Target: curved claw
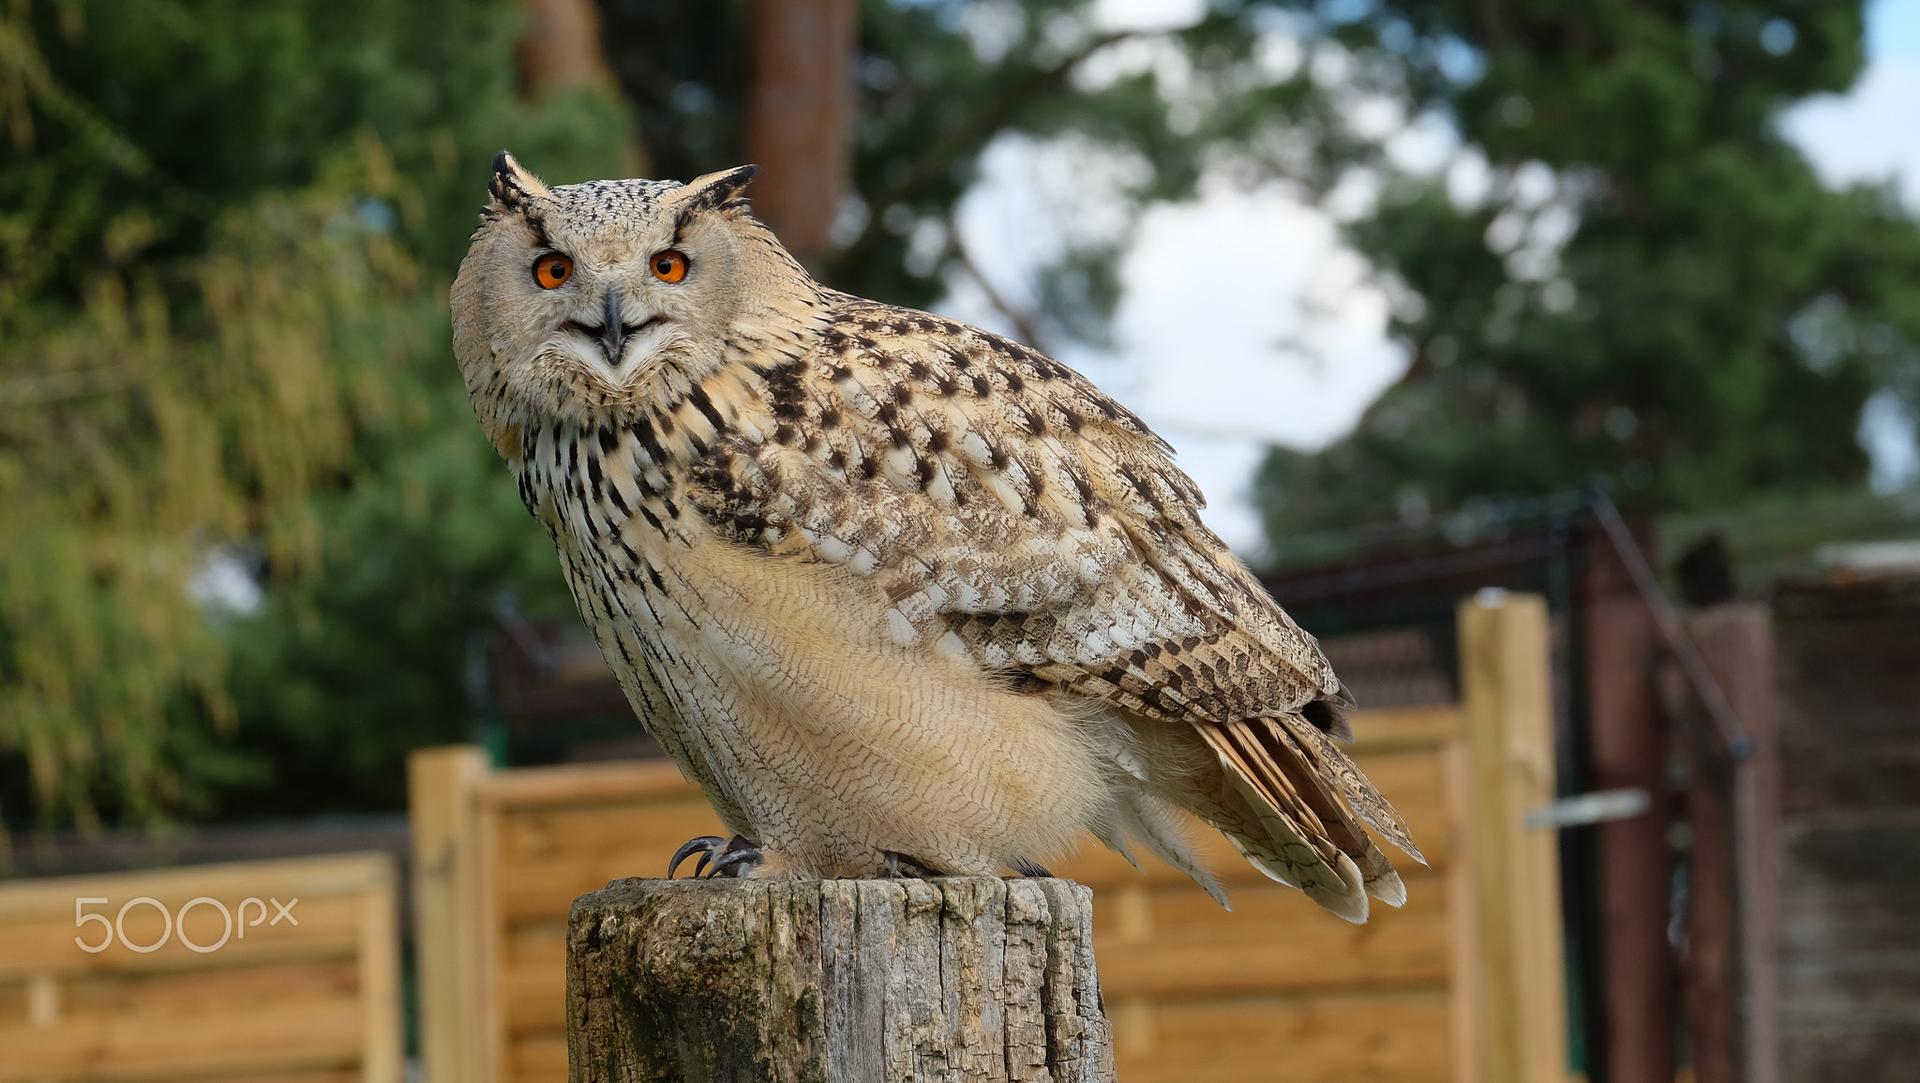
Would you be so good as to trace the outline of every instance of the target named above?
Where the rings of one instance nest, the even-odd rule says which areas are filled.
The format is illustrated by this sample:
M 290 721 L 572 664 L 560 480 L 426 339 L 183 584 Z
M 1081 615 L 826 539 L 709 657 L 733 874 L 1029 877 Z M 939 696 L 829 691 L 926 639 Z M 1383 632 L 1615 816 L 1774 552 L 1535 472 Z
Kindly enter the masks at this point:
M 751 846 L 740 846 L 731 849 L 714 860 L 710 877 L 730 876 L 743 879 L 748 868 L 758 865 L 763 859 L 759 850 Z
M 883 851 L 886 868 L 889 878 L 929 879 L 941 875 L 925 863 L 911 856 L 892 851 Z
M 690 840 L 677 849 L 670 859 L 667 875 L 668 880 L 674 878 L 677 867 L 695 852 L 704 851 L 694 875 L 699 876 L 716 849 L 725 845 L 728 840 L 715 836 L 701 836 Z

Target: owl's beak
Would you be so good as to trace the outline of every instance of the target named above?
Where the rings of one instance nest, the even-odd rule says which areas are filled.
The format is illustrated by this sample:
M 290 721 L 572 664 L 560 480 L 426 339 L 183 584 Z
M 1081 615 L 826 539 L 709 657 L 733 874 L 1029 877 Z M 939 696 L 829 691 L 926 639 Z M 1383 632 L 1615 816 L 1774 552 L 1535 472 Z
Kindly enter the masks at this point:
M 566 327 L 586 335 L 596 341 L 610 365 L 616 368 L 620 365 L 626 339 L 661 319 L 656 315 L 638 323 L 623 322 L 621 295 L 617 288 L 609 287 L 602 296 L 602 323 L 597 327 L 587 325 L 579 321 L 569 321 Z
M 621 295 L 619 289 L 610 287 L 603 294 L 603 322 L 596 338 L 610 364 L 619 366 L 627 333 L 621 321 Z

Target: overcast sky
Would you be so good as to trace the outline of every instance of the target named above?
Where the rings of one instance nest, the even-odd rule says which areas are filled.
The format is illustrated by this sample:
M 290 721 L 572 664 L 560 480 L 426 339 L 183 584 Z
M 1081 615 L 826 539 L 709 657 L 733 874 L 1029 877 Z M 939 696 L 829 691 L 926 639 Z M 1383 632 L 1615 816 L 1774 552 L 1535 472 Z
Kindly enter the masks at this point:
M 1179 450 L 1179 460 L 1210 496 L 1209 522 L 1242 553 L 1257 554 L 1262 534 L 1248 494 L 1252 474 L 1268 444 L 1314 449 L 1342 435 L 1405 365 L 1404 353 L 1386 338 L 1386 303 L 1366 279 L 1364 262 L 1342 243 L 1334 218 L 1275 187 L 1246 191 L 1207 177 L 1196 201 L 1153 208 L 1132 237 L 1119 266 L 1122 289 L 1112 350 L 1061 349 L 1062 356 L 1137 411 Z M 1032 302 L 1031 274 L 1064 240 L 1117 228 L 1097 197 L 1102 177 L 1124 176 L 1126 161 L 1090 160 L 1084 148 L 1051 148 L 1008 137 L 988 149 L 979 182 L 959 207 L 960 232 L 970 252 L 993 268 L 996 287 L 1017 306 Z M 1780 118 L 1784 131 L 1807 151 L 1830 183 L 1897 176 L 1917 210 L 1920 198 L 1920 0 L 1879 0 L 1870 8 L 1869 69 L 1849 94 L 1812 100 Z M 1871 404 L 1861 437 L 1874 454 L 1876 485 L 1901 484 L 1918 474 L 1909 419 L 1889 400 Z M 1446 169 L 1456 192 L 1475 189 L 1477 160 L 1458 154 L 1449 135 L 1430 124 L 1407 127 L 1395 143 L 1396 156 L 1409 168 Z M 1200 0 L 1100 0 L 1101 17 L 1113 26 L 1178 26 L 1198 16 Z M 942 309 L 1011 332 L 975 286 L 957 280 Z M 1116 70 L 1156 62 L 1150 50 L 1095 58 Z M 1404 122 L 1382 101 L 1372 121 L 1390 130 Z M 1369 192 L 1355 191 L 1348 203 L 1364 207 Z M 1292 62 L 1281 42 L 1273 63 Z

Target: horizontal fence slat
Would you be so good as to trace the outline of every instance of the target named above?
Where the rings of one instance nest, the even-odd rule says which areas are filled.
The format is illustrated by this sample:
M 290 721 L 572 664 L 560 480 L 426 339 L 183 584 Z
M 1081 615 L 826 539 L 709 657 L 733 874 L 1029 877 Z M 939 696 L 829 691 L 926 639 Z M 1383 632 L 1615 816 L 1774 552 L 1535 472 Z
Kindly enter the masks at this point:
M 691 786 L 673 763 L 666 760 L 647 760 L 613 764 L 567 765 L 522 768 L 492 775 L 477 784 L 476 797 L 484 805 L 500 809 L 535 808 L 546 806 L 574 807 L 602 803 L 617 803 L 676 795 Z
M 1352 749 L 1360 756 L 1376 751 L 1409 747 L 1436 747 L 1456 737 L 1462 732 L 1464 717 L 1459 707 L 1394 708 L 1357 712 L 1350 721 L 1356 737 Z
M 1340 1083 L 1447 1079 L 1450 1040 L 1447 995 L 1437 990 L 1393 990 L 1294 997 L 1184 998 L 1178 1001 L 1144 1002 L 1116 996 L 1107 1005 L 1115 1032 L 1117 1077 L 1135 1083 L 1146 1081 L 1236 1080 L 1299 1083 Z
M 86 1021 L 105 1024 L 117 1019 L 164 1019 L 202 1016 L 212 1011 L 289 999 L 307 1000 L 356 995 L 359 986 L 358 965 L 351 959 L 148 974 L 116 973 L 72 976 L 56 981 L 58 1017 L 63 1023 Z M 25 1017 L 23 1013 L 0 1016 L 0 1026 Z
M 207 948 L 217 944 L 228 926 L 217 911 L 203 907 L 193 908 L 160 947 L 150 952 L 136 952 L 126 944 L 145 946 L 161 941 L 168 919 L 153 907 L 143 904 L 127 908 L 122 916 L 121 904 L 134 896 L 107 895 L 111 905 L 90 908 L 117 925 L 110 947 L 92 954 L 74 942 L 77 936 L 88 945 L 100 943 L 107 933 L 96 921 L 77 927 L 70 898 L 65 915 L 15 923 L 0 923 L 0 982 L 36 975 L 59 975 L 110 972 L 154 972 L 172 969 L 205 970 L 282 962 L 354 957 L 362 929 L 363 905 L 358 898 L 347 896 L 302 898 L 293 910 L 300 923 L 261 924 L 240 935 L 236 918 L 234 936 L 216 950 L 202 953 L 188 946 L 178 934 L 183 926 L 194 945 Z
M 356 1069 L 274 1071 L 265 1073 L 248 1072 L 220 1076 L 216 1081 L 197 1076 L 184 1076 L 155 1079 L 149 1083 L 367 1083 L 366 1077 Z
M 249 896 L 310 897 L 353 894 L 391 889 L 395 876 L 391 858 L 384 854 L 353 854 L 247 862 L 237 862 L 30 880 L 0 881 L 0 926 L 18 920 L 20 916 L 50 913 L 71 915 L 74 897 L 109 895 L 116 898 L 148 896 L 178 904 L 202 895 L 233 902 Z
M 1279 993 L 1341 987 L 1443 985 L 1448 975 L 1448 922 L 1444 884 L 1437 876 L 1409 877 L 1407 907 L 1396 911 L 1376 902 L 1368 924 L 1356 925 L 1330 920 L 1308 899 L 1280 886 L 1237 893 L 1234 912 L 1224 912 L 1205 894 L 1173 885 L 1114 892 L 1096 900 L 1094 934 L 1103 990 L 1115 996 L 1140 994 L 1166 996 Z
M 568 1067 L 567 1046 L 563 1031 L 515 1041 L 510 1047 L 507 1078 L 501 1083 L 548 1083 L 566 1078 Z
M 351 1067 L 360 1061 L 363 1009 L 352 995 L 315 998 L 292 998 L 230 1006 L 211 1014 L 173 1018 L 116 1018 L 104 1024 L 94 1020 L 58 1021 L 43 1027 L 0 1026 L 0 1083 L 24 1083 L 62 1076 L 102 1080 L 144 1078 L 168 1074 L 209 1078 L 241 1072 L 263 1073 L 277 1068 L 318 1069 Z

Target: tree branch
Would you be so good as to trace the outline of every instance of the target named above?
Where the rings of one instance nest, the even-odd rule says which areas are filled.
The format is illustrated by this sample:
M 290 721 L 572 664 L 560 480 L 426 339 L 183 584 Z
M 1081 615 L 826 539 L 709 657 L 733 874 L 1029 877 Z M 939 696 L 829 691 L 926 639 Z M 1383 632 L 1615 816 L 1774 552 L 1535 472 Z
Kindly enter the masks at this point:
M 1021 341 L 1036 350 L 1046 353 L 1038 328 L 1030 315 L 1013 305 L 995 286 L 989 277 L 973 258 L 961 232 L 956 217 L 950 210 L 946 219 L 951 251 L 963 271 L 978 285 L 989 305 L 1008 321 Z
M 73 399 L 113 393 L 125 390 L 139 382 L 138 375 L 114 368 L 98 368 L 10 377 L 0 387 L 0 408 L 39 406 Z
M 1163 37 L 1191 31 L 1202 23 L 1180 30 L 1121 30 L 1095 35 L 1052 64 L 1001 84 L 997 93 L 980 101 L 974 110 L 927 148 L 908 168 L 903 175 L 867 202 L 868 216 L 860 233 L 830 260 L 833 270 L 862 261 L 883 231 L 886 211 L 921 194 L 958 160 L 975 154 L 1023 105 L 1058 85 L 1081 63 L 1104 48 L 1128 40 L 1149 37 Z

